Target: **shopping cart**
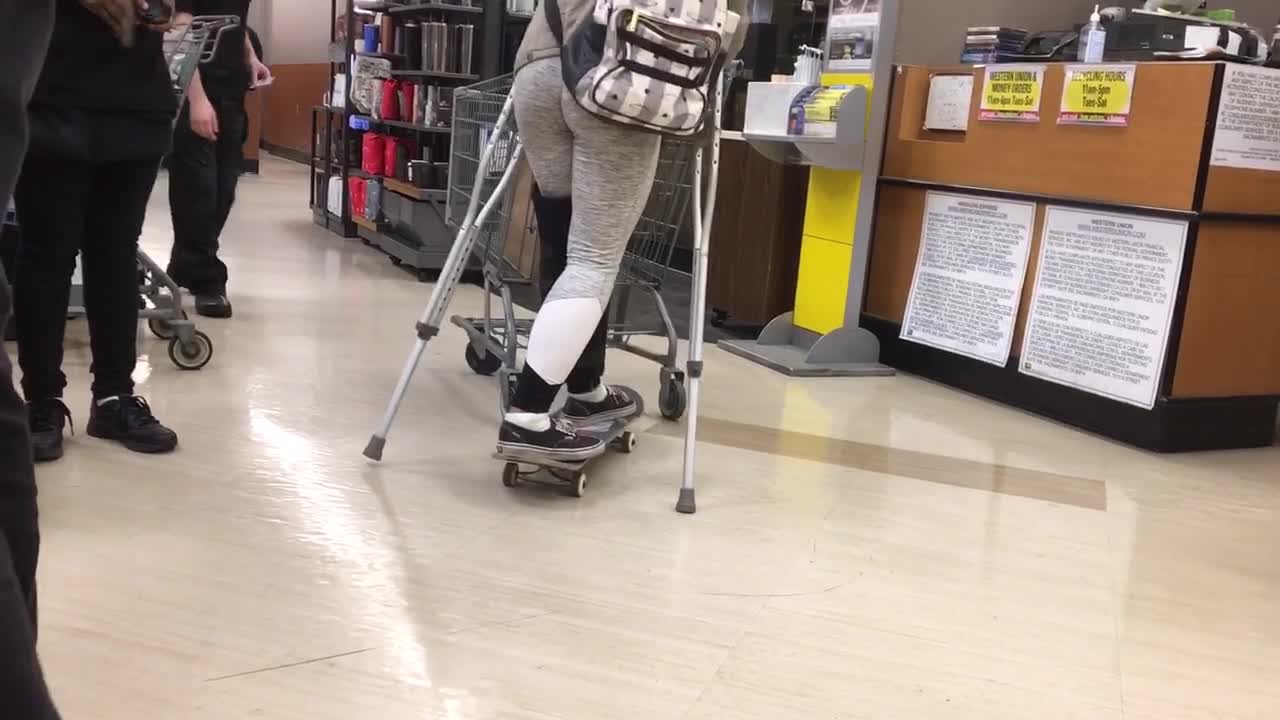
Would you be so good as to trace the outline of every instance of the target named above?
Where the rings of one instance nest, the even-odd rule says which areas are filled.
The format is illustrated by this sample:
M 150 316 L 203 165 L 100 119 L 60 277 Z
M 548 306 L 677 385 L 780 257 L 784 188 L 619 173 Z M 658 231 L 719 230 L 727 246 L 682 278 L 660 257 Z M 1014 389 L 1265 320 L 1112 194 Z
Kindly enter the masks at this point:
M 196 329 L 183 307 L 183 291 L 149 255 L 140 248 L 137 254 L 141 302 L 139 316 L 147 321 L 150 331 L 160 339 L 169 341 L 168 354 L 174 365 L 183 370 L 198 370 L 207 365 L 212 358 L 214 345 L 208 335 Z M 184 25 L 177 25 L 164 35 L 163 52 L 169 68 L 174 91 L 180 107 L 185 98 L 191 81 L 199 65 L 211 60 L 221 35 L 239 24 L 238 16 L 201 16 Z
M 666 419 L 680 420 L 688 402 L 682 372 L 677 368 L 679 340 L 661 291 L 669 272 L 681 221 L 689 203 L 696 143 L 670 138 L 663 141 L 653 189 L 625 253 L 615 285 L 608 334 L 609 345 L 659 363 L 659 410 Z M 466 332 L 470 340 L 465 350 L 465 362 L 478 375 L 498 375 L 500 405 L 504 412 L 509 406 L 520 351 L 525 349 L 533 320 L 516 316 L 512 288 L 534 284 L 535 276 L 515 266 L 506 251 L 513 221 L 525 228 L 533 227 L 531 205 L 518 203 L 513 191 L 501 200 L 482 227 L 477 227 L 473 252 L 483 269 L 485 301 L 482 317 L 452 316 L 451 321 Z M 456 95 L 446 219 L 456 229 L 463 221 L 480 173 L 479 156 L 511 89 L 510 75 L 460 89 Z M 486 170 L 480 192 L 489 192 L 510 159 L 501 144 Z M 665 339 L 665 350 L 654 352 L 634 342 L 640 336 L 655 336 Z M 636 311 L 639 303 L 647 304 L 655 313 L 646 317 Z M 500 298 L 502 313 L 494 315 L 493 298 Z M 515 207 L 526 208 L 522 217 L 511 216 Z
M 679 419 L 688 407 L 684 467 L 677 511 L 695 513 L 694 479 L 695 443 L 706 304 L 706 267 L 718 176 L 722 85 L 717 83 L 712 131 L 700 142 L 664 139 L 658 176 L 642 218 L 630 241 L 615 293 L 610 328 L 610 343 L 661 363 L 662 414 Z M 459 89 L 455 94 L 448 213 L 458 233 L 429 302 L 415 327 L 417 338 L 380 425 L 363 452 L 371 460 L 381 460 L 389 431 L 428 342 L 436 336 L 460 279 L 474 254 L 484 263 L 484 316 L 452 319 L 468 333 L 467 362 L 477 373 L 498 375 L 500 405 L 507 408 L 519 350 L 525 347 L 532 321 L 515 317 L 512 286 L 531 282 L 504 257 L 504 245 L 515 199 L 508 193 L 522 152 L 512 113 L 511 75 Z M 681 217 L 692 205 L 693 262 L 687 378 L 677 367 L 677 336 L 659 291 L 668 274 Z M 627 321 L 636 290 L 654 300 L 661 327 L 643 328 Z M 636 346 L 632 339 L 641 335 L 666 336 L 668 351 L 655 353 Z M 494 294 L 503 302 L 501 317 L 491 311 Z M 705 190 L 707 201 L 704 209 L 704 162 L 707 167 Z

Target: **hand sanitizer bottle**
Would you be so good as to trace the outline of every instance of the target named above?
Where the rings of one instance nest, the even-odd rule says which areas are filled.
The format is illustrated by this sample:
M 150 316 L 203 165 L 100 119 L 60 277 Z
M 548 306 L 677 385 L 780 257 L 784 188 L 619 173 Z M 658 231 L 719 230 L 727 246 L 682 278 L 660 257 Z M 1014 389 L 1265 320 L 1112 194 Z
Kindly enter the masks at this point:
M 1103 63 L 1106 41 L 1106 32 L 1101 21 L 1100 6 L 1095 5 L 1095 9 L 1091 15 L 1089 23 L 1081 28 L 1078 43 L 1078 63 Z

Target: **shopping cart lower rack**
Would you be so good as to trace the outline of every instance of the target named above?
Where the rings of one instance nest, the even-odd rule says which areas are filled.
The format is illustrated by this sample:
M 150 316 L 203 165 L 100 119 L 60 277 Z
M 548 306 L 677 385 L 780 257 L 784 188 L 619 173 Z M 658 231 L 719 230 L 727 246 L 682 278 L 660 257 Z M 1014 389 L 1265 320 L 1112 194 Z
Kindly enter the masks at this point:
M 213 354 L 213 344 L 208 335 L 196 329 L 183 307 L 183 292 L 163 268 L 140 248 L 137 254 L 139 273 L 140 317 L 146 320 L 152 333 L 161 339 L 169 341 L 168 355 L 178 369 L 199 370 L 209 363 Z M 184 25 L 177 25 L 163 37 L 163 51 L 179 106 L 184 101 L 191 81 L 199 65 L 212 59 L 221 35 L 239 24 L 238 16 L 201 16 Z
M 653 189 L 626 251 L 611 304 L 609 344 L 660 363 L 660 411 L 669 419 L 679 419 L 688 411 L 683 475 L 677 511 L 695 512 L 693 466 L 706 304 L 706 262 L 718 175 L 719 125 L 723 88 L 717 82 L 713 131 L 703 141 L 664 139 Z M 457 89 L 454 98 L 453 129 L 447 208 L 449 224 L 457 229 L 457 236 L 426 308 L 416 326 L 416 343 L 401 374 L 381 424 L 363 452 L 368 459 L 381 460 L 387 436 L 427 343 L 438 333 L 452 296 L 474 253 L 484 266 L 484 314 L 479 318 L 453 317 L 451 321 L 469 334 L 465 361 L 474 371 L 486 375 L 498 374 L 500 407 L 508 408 L 520 350 L 525 348 L 533 320 L 516 317 L 512 288 L 532 282 L 504 256 L 505 243 L 512 221 L 531 223 L 530 210 L 523 217 L 512 218 L 516 200 L 509 191 L 523 150 L 512 118 L 511 75 Z M 687 375 L 677 367 L 678 337 L 660 291 L 672 274 L 670 267 L 682 218 L 692 208 L 693 264 Z M 637 303 L 650 301 L 658 318 L 647 325 L 634 319 Z M 636 337 L 655 336 L 666 340 L 666 351 L 653 352 L 636 344 Z M 704 150 L 710 151 L 705 189 L 708 202 L 703 206 Z M 492 310 L 495 295 L 502 304 L 500 315 Z
M 610 307 L 609 345 L 659 363 L 659 410 L 666 419 L 679 420 L 688 406 L 684 373 L 677 368 L 679 339 L 661 291 L 669 275 L 681 221 L 690 199 L 695 143 L 667 138 L 662 145 L 654 185 L 645 209 L 625 252 Z M 482 317 L 452 316 L 451 321 L 466 332 L 470 340 L 464 353 L 467 365 L 479 375 L 498 375 L 501 407 L 508 409 L 520 351 L 525 350 L 533 319 L 517 317 L 512 288 L 531 285 L 535 279 L 521 272 L 506 256 L 506 240 L 514 222 L 533 228 L 532 209 L 513 194 L 501 199 L 482 227 L 477 227 L 473 252 L 483 269 L 485 300 Z M 455 229 L 464 221 L 474 187 L 486 194 L 481 201 L 491 199 L 492 185 L 511 161 L 508 144 L 499 146 L 485 173 L 480 172 L 479 158 L 510 91 L 510 77 L 503 77 L 458 90 L 455 106 L 446 220 Z M 659 351 L 643 348 L 635 339 L 647 336 L 662 338 L 665 348 Z M 526 207 L 521 217 L 512 217 L 513 208 Z M 500 312 L 494 314 L 494 297 L 500 299 Z

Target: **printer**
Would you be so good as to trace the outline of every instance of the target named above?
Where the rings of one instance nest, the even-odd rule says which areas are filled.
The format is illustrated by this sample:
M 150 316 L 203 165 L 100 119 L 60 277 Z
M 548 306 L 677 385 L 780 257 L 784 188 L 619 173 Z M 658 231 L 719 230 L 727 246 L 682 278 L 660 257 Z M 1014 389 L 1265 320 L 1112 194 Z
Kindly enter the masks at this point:
M 1210 59 L 1226 59 L 1258 63 L 1266 61 L 1267 47 L 1259 33 L 1248 26 L 1240 23 L 1216 21 L 1204 17 L 1143 10 L 1130 10 L 1124 18 L 1107 23 L 1106 60 Z

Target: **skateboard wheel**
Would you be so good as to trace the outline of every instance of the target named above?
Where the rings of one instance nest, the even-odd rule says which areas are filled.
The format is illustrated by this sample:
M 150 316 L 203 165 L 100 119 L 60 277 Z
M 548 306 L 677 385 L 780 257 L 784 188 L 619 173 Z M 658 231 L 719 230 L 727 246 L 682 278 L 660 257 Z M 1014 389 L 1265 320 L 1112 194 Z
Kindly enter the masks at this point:
M 630 431 L 626 431 L 619 436 L 618 443 L 618 448 L 621 453 L 625 454 L 629 454 L 633 452 L 637 444 L 637 439 L 636 434 Z
M 587 483 L 587 474 L 583 471 L 577 471 L 574 475 L 571 481 L 570 490 L 574 497 L 580 498 L 584 496 Z
M 518 464 L 514 463 L 507 463 L 504 467 L 502 478 L 503 486 L 510 488 L 516 487 L 519 483 L 520 479 L 520 470 Z

